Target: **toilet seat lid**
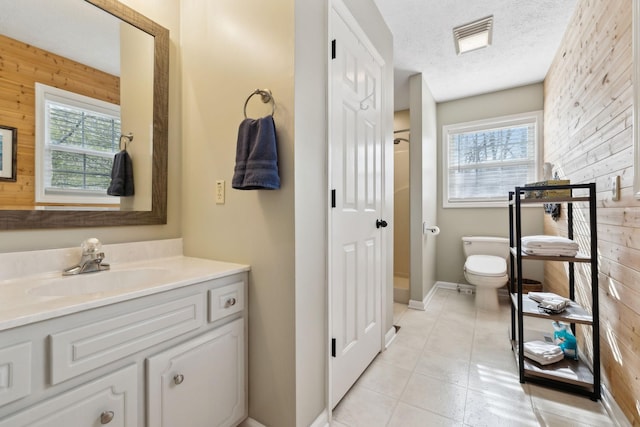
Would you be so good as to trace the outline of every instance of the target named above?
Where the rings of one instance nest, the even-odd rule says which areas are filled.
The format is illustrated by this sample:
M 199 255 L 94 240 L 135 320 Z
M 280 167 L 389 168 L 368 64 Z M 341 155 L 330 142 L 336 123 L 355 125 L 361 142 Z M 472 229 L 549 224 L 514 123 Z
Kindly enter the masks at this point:
M 469 273 L 481 276 L 489 276 L 494 277 L 503 276 L 506 274 L 507 266 L 505 259 L 496 256 L 488 255 L 473 255 L 468 257 L 465 263 L 465 270 Z

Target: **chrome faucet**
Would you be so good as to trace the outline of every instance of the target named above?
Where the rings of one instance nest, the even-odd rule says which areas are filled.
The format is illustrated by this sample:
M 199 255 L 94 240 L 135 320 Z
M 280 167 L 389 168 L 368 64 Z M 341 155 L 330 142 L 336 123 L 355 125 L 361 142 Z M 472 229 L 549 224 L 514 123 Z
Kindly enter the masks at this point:
M 101 242 L 96 238 L 90 238 L 81 243 L 82 255 L 79 263 L 71 267 L 64 270 L 62 274 L 65 275 L 75 275 L 85 273 L 109 270 L 110 266 L 109 264 L 104 262 L 105 254 L 101 251 L 102 246 Z

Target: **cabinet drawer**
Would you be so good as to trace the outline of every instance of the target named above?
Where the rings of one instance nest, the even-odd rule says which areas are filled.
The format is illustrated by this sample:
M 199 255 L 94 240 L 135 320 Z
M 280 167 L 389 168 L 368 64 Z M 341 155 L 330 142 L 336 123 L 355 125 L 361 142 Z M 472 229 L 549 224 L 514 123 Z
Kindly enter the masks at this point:
M 27 396 L 31 393 L 31 343 L 28 342 L 0 349 L 0 406 Z
M 209 322 L 213 322 L 229 315 L 242 311 L 245 306 L 245 287 L 244 281 L 240 281 L 215 289 L 209 290 Z
M 70 378 L 92 370 L 116 360 L 198 328 L 204 324 L 204 295 L 198 294 L 139 311 L 50 335 L 51 357 L 50 361 L 51 383 L 55 384 Z
M 104 377 L 100 378 L 37 404 L 6 418 L 0 420 L 0 427 L 49 427 L 53 426 L 76 427 L 98 426 L 102 424 L 117 427 L 136 427 L 138 422 L 137 403 L 137 365 L 131 365 Z

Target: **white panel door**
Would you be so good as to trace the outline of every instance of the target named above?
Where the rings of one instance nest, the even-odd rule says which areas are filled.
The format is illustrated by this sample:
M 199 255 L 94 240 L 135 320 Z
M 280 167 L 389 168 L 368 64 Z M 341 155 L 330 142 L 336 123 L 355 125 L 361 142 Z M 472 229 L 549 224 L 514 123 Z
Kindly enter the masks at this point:
M 381 273 L 382 269 L 381 244 L 382 170 L 381 91 L 381 64 L 363 41 L 361 33 L 349 19 L 349 25 L 338 12 L 332 9 L 333 51 L 335 55 L 330 64 L 330 184 L 335 193 L 335 206 L 330 211 L 331 325 L 332 332 L 331 401 L 333 408 L 358 378 L 381 349 Z

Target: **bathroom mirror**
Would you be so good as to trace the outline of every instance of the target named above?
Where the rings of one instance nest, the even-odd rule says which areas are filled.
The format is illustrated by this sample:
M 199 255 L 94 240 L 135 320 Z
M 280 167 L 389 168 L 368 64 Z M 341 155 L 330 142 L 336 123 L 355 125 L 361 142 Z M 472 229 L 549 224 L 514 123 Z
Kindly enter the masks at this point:
M 12 183 L 0 182 L 0 229 L 30 229 L 165 224 L 167 203 L 167 180 L 169 31 L 148 18 L 116 0 L 62 0 L 54 2 L 2 0 L 2 19 L 11 20 L 9 11 L 35 5 L 54 4 L 59 10 L 67 6 L 75 8 L 65 12 L 64 24 L 75 18 L 86 21 L 85 12 L 87 8 L 111 18 L 116 17 L 119 26 L 130 28 L 140 35 L 134 35 L 136 39 L 149 39 L 148 63 L 139 68 L 147 68 L 149 73 L 133 72 L 143 85 L 148 85 L 148 121 L 130 144 L 138 144 L 137 149 L 147 153 L 149 176 L 146 185 L 141 185 L 140 198 L 136 182 L 136 199 L 147 199 L 146 203 L 139 206 L 126 200 L 120 207 L 67 205 L 61 206 L 34 206 L 6 203 L 12 196 L 8 194 L 13 192 L 19 197 L 19 193 L 25 189 L 33 192 L 35 178 L 20 181 L 20 171 L 35 177 L 34 159 L 35 146 L 20 159 L 20 135 L 18 131 L 18 182 Z M 107 65 L 113 65 L 122 66 L 120 58 L 102 48 L 96 48 L 99 37 L 93 37 L 89 32 L 95 30 L 96 24 L 72 36 L 83 42 L 84 51 L 98 52 Z M 12 117 L 24 117 L 35 114 L 32 108 L 26 108 L 21 96 L 32 98 L 32 84 L 18 83 L 26 88 L 11 107 L 0 107 L 0 116 L 10 121 Z M 42 67 L 42 71 L 62 89 L 73 79 L 69 76 L 58 83 L 52 77 L 57 71 Z M 77 85 L 85 85 L 88 92 L 102 92 L 104 84 L 93 87 L 85 83 L 84 75 L 80 74 Z M 128 95 L 123 92 L 134 83 L 118 79 L 120 99 Z M 32 126 L 22 126 L 27 139 L 36 133 L 35 119 L 31 119 Z M 23 64 L 8 64 L 6 60 L 0 67 L 11 67 L 17 71 L 27 67 Z M 122 106 L 123 122 L 122 133 L 129 133 L 124 124 L 125 107 Z M 25 41 L 18 44 L 29 49 L 37 48 Z M 128 52 L 134 57 L 144 57 L 141 51 Z M 80 60 L 70 54 L 70 59 L 83 66 Z M 0 34 L 4 35 L 6 25 L 0 25 Z M 0 45 L 0 54 L 10 48 Z M 121 45 L 129 48 L 132 44 L 128 40 Z M 62 25 L 69 28 L 73 25 Z

